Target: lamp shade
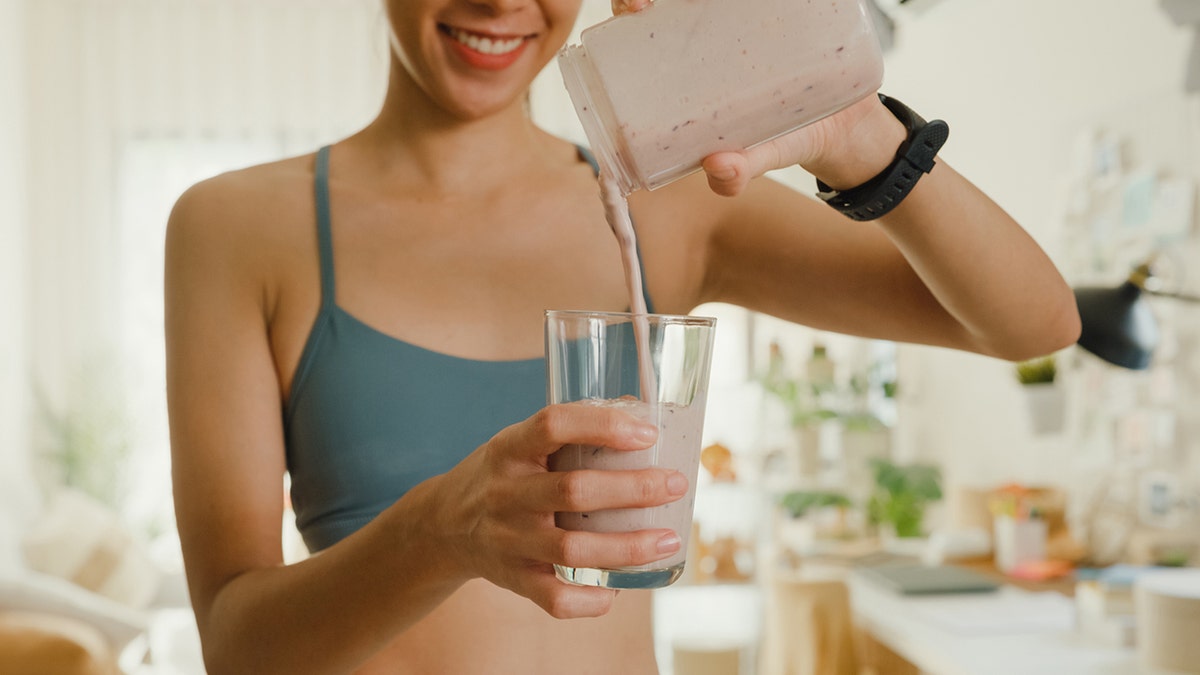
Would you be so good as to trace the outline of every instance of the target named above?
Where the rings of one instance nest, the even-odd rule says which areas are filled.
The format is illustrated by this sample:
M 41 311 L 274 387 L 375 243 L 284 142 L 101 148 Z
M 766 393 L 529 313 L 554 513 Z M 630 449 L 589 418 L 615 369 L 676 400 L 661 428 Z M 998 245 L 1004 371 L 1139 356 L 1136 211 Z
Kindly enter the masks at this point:
M 1081 335 L 1077 342 L 1083 348 L 1108 362 L 1121 367 L 1138 370 L 1147 368 L 1160 338 L 1157 322 L 1141 288 L 1130 280 L 1114 288 L 1084 288 L 1074 289 L 1082 326 Z

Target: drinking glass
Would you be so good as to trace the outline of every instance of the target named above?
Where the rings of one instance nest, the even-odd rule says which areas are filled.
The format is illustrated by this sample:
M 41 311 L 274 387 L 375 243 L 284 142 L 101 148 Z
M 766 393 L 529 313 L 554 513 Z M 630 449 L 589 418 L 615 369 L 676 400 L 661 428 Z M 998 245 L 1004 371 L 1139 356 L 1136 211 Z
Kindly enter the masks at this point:
M 679 471 L 690 480 L 686 496 L 674 502 L 650 508 L 623 508 L 584 512 L 557 512 L 556 525 L 562 529 L 605 533 L 667 528 L 674 530 L 683 541 L 679 551 L 671 557 L 644 565 L 609 569 L 555 566 L 558 577 L 570 583 L 621 589 L 648 589 L 666 586 L 678 579 L 683 572 L 692 518 L 715 324 L 715 319 L 695 316 L 579 311 L 546 311 L 545 320 L 547 387 L 549 404 L 585 401 L 592 405 L 620 407 L 658 426 L 659 436 L 654 446 L 642 451 L 625 451 L 590 445 L 566 445 L 550 457 L 550 470 L 632 470 L 661 466 Z

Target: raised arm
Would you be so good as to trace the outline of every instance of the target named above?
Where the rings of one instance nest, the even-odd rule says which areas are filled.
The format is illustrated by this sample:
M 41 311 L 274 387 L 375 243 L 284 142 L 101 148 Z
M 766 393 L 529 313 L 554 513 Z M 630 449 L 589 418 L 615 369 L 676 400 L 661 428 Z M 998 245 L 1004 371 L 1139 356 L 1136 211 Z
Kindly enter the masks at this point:
M 695 221 L 709 224 L 703 299 L 733 302 L 811 326 L 853 334 L 957 348 L 1013 360 L 1049 353 L 1075 342 L 1080 324 L 1071 290 L 1037 243 L 999 206 L 941 160 L 891 213 L 872 222 L 854 222 L 808 195 L 801 195 L 770 180 L 750 180 L 766 171 L 798 163 L 835 189 L 848 189 L 869 180 L 891 162 L 905 134 L 904 126 L 873 95 L 812 126 L 743 153 L 724 153 L 707 158 L 708 195 L 693 180 L 687 202 L 702 210 Z M 722 200 L 712 194 L 737 197 Z

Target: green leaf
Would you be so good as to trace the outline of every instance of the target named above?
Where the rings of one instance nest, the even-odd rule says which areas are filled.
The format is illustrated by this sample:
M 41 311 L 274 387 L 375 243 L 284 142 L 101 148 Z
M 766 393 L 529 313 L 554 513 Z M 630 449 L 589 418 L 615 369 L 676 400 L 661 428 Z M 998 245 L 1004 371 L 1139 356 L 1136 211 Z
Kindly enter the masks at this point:
M 852 507 L 852 502 L 844 494 L 828 491 L 793 491 L 785 494 L 780 498 L 780 503 L 789 513 L 794 518 L 803 517 L 808 511 L 815 508 L 838 507 Z

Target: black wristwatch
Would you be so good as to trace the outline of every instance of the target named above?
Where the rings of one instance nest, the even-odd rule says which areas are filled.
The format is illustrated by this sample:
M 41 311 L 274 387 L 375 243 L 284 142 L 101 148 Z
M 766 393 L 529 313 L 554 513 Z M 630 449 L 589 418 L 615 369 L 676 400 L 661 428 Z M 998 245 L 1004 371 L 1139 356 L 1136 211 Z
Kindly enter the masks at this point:
M 892 210 L 910 193 L 923 173 L 929 173 L 934 166 L 935 156 L 948 138 L 948 125 L 942 120 L 926 121 L 898 100 L 879 94 L 880 101 L 905 125 L 907 137 L 898 148 L 894 161 L 880 173 L 865 183 L 847 190 L 836 191 L 817 179 L 818 197 L 849 218 L 859 221 L 867 221 L 879 218 Z

